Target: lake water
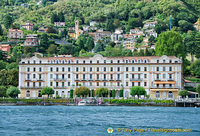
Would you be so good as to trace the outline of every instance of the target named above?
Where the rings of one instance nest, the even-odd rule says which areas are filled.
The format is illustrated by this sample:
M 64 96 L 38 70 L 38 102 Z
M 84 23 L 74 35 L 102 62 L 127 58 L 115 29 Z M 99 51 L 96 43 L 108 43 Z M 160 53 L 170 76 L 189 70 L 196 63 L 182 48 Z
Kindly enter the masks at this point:
M 0 136 L 32 136 L 30 135 L 37 136 L 88 136 L 120 135 L 137 135 L 144 136 L 156 135 L 161 136 L 170 135 L 178 136 L 176 135 L 185 136 L 200 136 L 200 108 L 168 107 L 143 107 L 121 106 L 87 106 L 83 107 L 73 106 L 0 106 Z M 183 129 L 192 129 L 192 132 L 151 132 L 153 131 L 153 129 L 180 129 L 183 131 Z M 140 129 L 146 131 L 141 133 L 137 132 L 133 132 L 133 129 Z M 110 127 L 114 128 L 113 129 L 113 133 L 109 134 L 106 130 Z M 119 132 L 117 132 L 117 128 Z

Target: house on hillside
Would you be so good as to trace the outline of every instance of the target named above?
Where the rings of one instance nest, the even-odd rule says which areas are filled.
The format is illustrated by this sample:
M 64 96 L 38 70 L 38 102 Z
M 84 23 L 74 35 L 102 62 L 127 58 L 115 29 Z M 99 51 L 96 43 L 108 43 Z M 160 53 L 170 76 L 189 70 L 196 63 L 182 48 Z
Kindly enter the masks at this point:
M 9 29 L 9 33 L 8 37 L 12 39 L 16 39 L 23 38 L 23 31 L 18 29 Z
M 59 27 L 64 27 L 65 26 L 65 22 L 54 22 L 54 26 Z
M 123 38 L 123 30 L 119 29 L 116 29 L 114 33 L 112 33 L 111 37 L 111 41 L 115 42 L 116 44 L 120 44 Z
M 134 51 L 136 48 L 136 41 L 132 40 L 128 41 L 123 41 L 123 47 L 127 49 L 131 49 L 129 50 Z
M 31 30 L 32 32 L 34 25 L 29 21 L 27 21 L 26 24 L 22 25 L 22 28 L 24 28 L 28 30 Z
M 24 46 L 38 46 L 38 42 L 39 44 L 38 39 L 38 35 L 36 34 L 28 34 L 27 36 L 26 34 L 26 39 L 24 43 Z
M 130 29 L 130 34 L 141 33 L 143 33 L 143 31 L 138 28 L 134 28 L 136 29 Z
M 0 50 L 7 52 L 9 52 L 9 51 L 11 47 L 9 44 L 0 44 Z
M 148 37 L 153 36 L 156 38 L 158 37 L 158 35 L 156 31 L 153 30 L 155 29 L 152 29 L 144 31 L 146 32 L 146 36 Z
M 111 33 L 112 34 L 110 31 L 106 31 L 100 30 L 96 32 L 95 33 L 95 41 L 101 40 L 107 37 L 111 37 Z
M 194 25 L 193 26 L 197 29 L 195 30 L 200 31 L 200 17 L 195 24 L 194 22 Z
M 149 22 L 145 23 L 143 28 L 145 29 L 150 28 L 154 28 L 157 22 L 158 21 L 153 21 L 155 22 Z

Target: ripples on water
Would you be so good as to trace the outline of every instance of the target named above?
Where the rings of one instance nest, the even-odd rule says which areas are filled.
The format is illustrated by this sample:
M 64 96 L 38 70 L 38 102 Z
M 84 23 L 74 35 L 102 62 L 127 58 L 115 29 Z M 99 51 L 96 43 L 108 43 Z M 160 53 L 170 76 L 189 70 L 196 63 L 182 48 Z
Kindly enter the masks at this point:
M 0 136 L 15 135 L 25 136 L 29 135 L 38 136 L 57 136 L 55 135 L 64 136 L 90 136 L 119 135 L 147 135 L 145 136 L 154 135 L 162 136 L 167 135 L 196 136 L 200 136 L 200 108 L 167 107 L 150 107 L 112 106 L 108 107 L 98 106 L 76 107 L 78 106 L 0 106 Z M 116 129 L 119 128 L 127 128 L 131 129 L 136 128 L 140 129 L 153 128 L 160 129 L 158 128 L 174 129 L 178 128 L 183 129 L 192 129 L 192 132 L 176 133 L 163 133 L 145 132 L 141 133 L 117 132 Z M 111 134 L 107 133 L 107 127 L 112 127 L 115 131 Z

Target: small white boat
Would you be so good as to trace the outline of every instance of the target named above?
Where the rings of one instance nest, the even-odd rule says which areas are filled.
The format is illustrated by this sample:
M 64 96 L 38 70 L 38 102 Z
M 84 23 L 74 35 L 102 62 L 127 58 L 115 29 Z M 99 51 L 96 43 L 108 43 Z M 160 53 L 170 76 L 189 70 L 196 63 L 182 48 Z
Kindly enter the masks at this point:
M 87 102 L 85 101 L 80 101 L 78 104 L 78 106 L 86 106 Z

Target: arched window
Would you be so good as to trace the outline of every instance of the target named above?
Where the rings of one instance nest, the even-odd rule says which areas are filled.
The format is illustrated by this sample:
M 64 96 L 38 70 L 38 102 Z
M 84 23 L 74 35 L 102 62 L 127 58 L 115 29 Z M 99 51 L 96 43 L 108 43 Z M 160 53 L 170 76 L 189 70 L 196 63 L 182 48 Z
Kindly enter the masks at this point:
M 59 62 L 59 60 L 56 60 L 56 64 L 60 63 Z
M 28 64 L 30 64 L 30 61 L 28 61 Z
M 65 62 L 65 60 L 62 60 L 63 65 Z
M 168 93 L 168 98 L 173 98 L 173 93 L 174 92 L 170 91 Z
M 126 60 L 126 63 L 128 63 L 128 60 Z
M 135 63 L 135 61 L 136 60 L 132 59 L 132 63 Z
M 141 63 L 141 60 L 139 58 L 138 63 Z
M 55 61 L 51 60 L 51 64 L 55 63 L 53 62 Z
M 30 97 L 30 91 L 26 91 L 26 97 Z
M 160 92 L 158 91 L 156 91 L 155 97 L 158 98 L 160 98 Z
M 71 60 L 68 60 L 68 64 L 72 63 L 71 62 Z
M 42 61 L 40 59 L 40 64 L 42 64 Z
M 147 60 L 145 58 L 144 63 L 147 63 Z
M 34 61 L 34 65 L 36 63 L 35 59 Z
M 77 65 L 79 62 L 79 60 L 76 60 Z

